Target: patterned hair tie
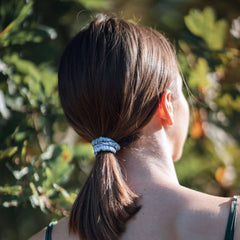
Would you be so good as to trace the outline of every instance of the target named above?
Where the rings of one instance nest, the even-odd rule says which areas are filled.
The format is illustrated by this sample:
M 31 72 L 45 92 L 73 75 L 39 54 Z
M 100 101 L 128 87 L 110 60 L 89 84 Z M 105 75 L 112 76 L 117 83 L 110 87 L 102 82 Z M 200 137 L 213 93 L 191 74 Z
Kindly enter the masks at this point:
M 95 157 L 100 151 L 102 151 L 106 152 L 107 151 L 111 152 L 115 154 L 119 149 L 120 151 L 120 145 L 116 142 L 110 138 L 104 137 L 100 137 L 98 138 L 93 140 L 91 143 L 93 147 Z

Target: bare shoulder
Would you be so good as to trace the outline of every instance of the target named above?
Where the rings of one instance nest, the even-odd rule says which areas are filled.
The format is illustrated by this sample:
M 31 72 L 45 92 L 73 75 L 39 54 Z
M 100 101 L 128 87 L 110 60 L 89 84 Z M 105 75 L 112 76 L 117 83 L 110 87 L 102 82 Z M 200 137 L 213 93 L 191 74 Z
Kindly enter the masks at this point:
M 69 235 L 68 226 L 68 221 L 69 221 L 68 217 L 66 217 L 62 219 L 54 226 L 52 233 L 52 240 L 79 240 L 78 236 L 74 235 Z
M 53 226 L 52 235 L 52 240 L 79 240 L 79 238 L 77 236 L 73 235 L 69 235 L 68 230 L 68 218 L 66 217 L 62 219 L 59 222 Z M 45 238 L 46 230 L 47 228 L 45 227 L 44 229 L 30 238 L 29 240 L 44 240 Z
M 182 192 L 183 200 L 182 209 L 178 215 L 177 224 L 176 223 L 179 239 L 193 239 L 197 240 L 203 239 L 207 240 L 209 239 L 213 240 L 218 239 L 223 239 L 225 235 L 229 212 L 232 198 L 221 197 L 210 195 L 189 189 L 183 187 L 181 190 Z M 239 224 L 239 228 L 236 230 L 235 235 L 238 235 L 240 230 L 240 223 Z
M 130 239 L 139 232 L 139 237 L 134 239 L 171 239 L 184 240 L 188 239 L 201 240 L 215 240 L 224 239 L 229 212 L 232 198 L 227 198 L 209 195 L 183 187 L 174 183 L 167 182 L 166 184 L 162 182 L 160 183 L 157 182 L 146 187 L 144 192 L 137 192 L 137 194 L 142 196 L 141 201 L 142 208 L 138 214 L 127 224 L 127 231 L 122 239 L 126 240 Z M 239 230 L 236 229 L 235 236 L 240 229 L 240 215 L 239 217 Z M 145 229 L 144 234 L 138 229 Z

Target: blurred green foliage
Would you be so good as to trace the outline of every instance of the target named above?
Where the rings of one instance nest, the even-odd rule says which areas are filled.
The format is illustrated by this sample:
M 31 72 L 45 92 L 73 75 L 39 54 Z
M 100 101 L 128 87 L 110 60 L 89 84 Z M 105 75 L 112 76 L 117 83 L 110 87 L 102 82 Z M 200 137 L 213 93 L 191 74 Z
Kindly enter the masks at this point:
M 184 149 L 183 160 L 176 163 L 176 168 L 181 184 L 191 188 L 218 195 L 229 196 L 239 191 L 240 167 L 240 113 L 240 84 L 239 80 L 240 72 L 240 19 L 211 7 L 201 7 L 202 10 L 192 9 L 193 4 L 181 2 L 182 9 L 188 9 L 184 16 L 177 5 L 170 5 L 165 1 L 156 0 L 148 3 L 141 1 L 137 6 L 134 1 L 86 0 L 60 1 L 60 0 L 44 1 L 3 0 L 0 4 L 0 138 L 0 240 L 25 239 L 45 226 L 50 221 L 67 215 L 77 193 L 86 179 L 93 162 L 93 155 L 91 146 L 76 135 L 66 122 L 59 104 L 57 89 L 57 69 L 59 58 L 64 47 L 71 37 L 83 27 L 96 12 L 110 13 L 115 11 L 136 22 L 135 10 L 142 15 L 141 24 L 151 25 L 158 29 L 169 29 L 169 35 L 175 38 L 179 61 L 188 86 L 184 89 L 192 110 L 189 136 Z M 180 18 L 185 21 L 184 25 L 175 20 Z M 160 15 L 164 8 L 170 11 Z M 152 11 L 145 11 L 152 8 Z
M 25 239 L 34 232 L 34 224 L 29 224 L 27 228 L 21 229 L 24 224 L 18 224 L 19 231 L 12 231 L 17 225 L 16 215 L 6 210 L 15 207 L 26 210 L 28 222 L 32 221 L 36 226 L 44 220 L 36 218 L 29 209 L 38 208 L 50 218 L 58 218 L 66 215 L 72 204 L 80 187 L 88 173 L 93 153 L 89 145 L 81 142 L 67 125 L 58 101 L 57 88 L 57 77 L 56 68 L 53 64 L 51 54 L 57 50 L 47 52 L 53 45 L 47 46 L 58 37 L 55 29 L 38 23 L 33 13 L 34 9 L 34 2 L 12 1 L 12 7 L 20 5 L 18 13 L 7 20 L 12 11 L 7 0 L 2 2 L 1 9 L 6 21 L 1 20 L 0 47 L 1 58 L 0 63 L 0 127 L 1 131 L 0 136 L 1 141 L 0 152 L 0 216 L 0 239 Z M 43 58 L 39 58 L 37 48 L 41 48 L 45 55 Z M 33 231 L 28 231 L 33 225 Z
M 194 9 L 190 10 L 189 14 L 185 18 L 185 23 L 189 30 L 195 35 L 200 37 L 204 39 L 208 46 L 211 50 L 220 50 L 223 48 L 226 35 L 227 24 L 226 20 L 221 19 L 221 20 L 216 21 L 216 16 L 213 9 L 209 7 L 206 7 L 202 12 L 198 10 Z
M 188 31 L 184 33 L 179 41 L 179 45 L 181 50 L 178 55 L 181 67 L 190 89 L 189 99 L 192 109 L 192 120 L 189 139 L 186 144 L 184 156 L 190 159 L 188 162 L 178 162 L 176 166 L 180 179 L 183 184 L 199 190 L 213 194 L 224 196 L 230 196 L 239 191 L 239 186 L 238 182 L 240 174 L 239 166 L 239 155 L 240 133 L 239 126 L 240 122 L 239 81 L 240 72 L 239 68 L 240 60 L 240 53 L 239 49 L 240 43 L 240 39 L 231 34 L 232 30 L 240 31 L 240 21 L 235 25 L 229 27 L 226 19 L 218 19 L 215 11 L 211 7 L 206 7 L 202 11 L 193 9 L 189 11 L 189 13 L 184 19 Z

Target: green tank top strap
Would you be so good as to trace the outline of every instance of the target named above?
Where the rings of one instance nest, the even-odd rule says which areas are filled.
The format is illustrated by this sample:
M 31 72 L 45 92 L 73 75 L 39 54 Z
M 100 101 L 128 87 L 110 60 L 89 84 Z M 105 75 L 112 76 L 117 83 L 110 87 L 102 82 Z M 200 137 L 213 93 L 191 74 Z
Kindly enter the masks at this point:
M 53 227 L 57 222 L 58 221 L 53 221 L 52 223 L 51 221 L 46 230 L 45 239 L 46 240 L 52 240 L 52 231 Z
M 238 198 L 238 197 L 239 196 L 235 195 L 232 200 L 228 219 L 227 227 L 225 235 L 225 240 L 233 240 L 234 238 L 234 234 L 236 222 L 237 214 Z

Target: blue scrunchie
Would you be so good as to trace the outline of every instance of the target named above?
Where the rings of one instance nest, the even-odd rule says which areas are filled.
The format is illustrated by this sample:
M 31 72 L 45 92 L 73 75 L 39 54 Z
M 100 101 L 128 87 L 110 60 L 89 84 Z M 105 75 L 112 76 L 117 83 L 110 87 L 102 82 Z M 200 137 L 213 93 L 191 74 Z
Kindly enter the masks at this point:
M 116 142 L 110 138 L 104 137 L 100 137 L 98 138 L 93 140 L 91 143 L 93 147 L 95 157 L 100 151 L 107 151 L 111 152 L 115 154 L 119 149 L 120 151 L 120 145 Z

